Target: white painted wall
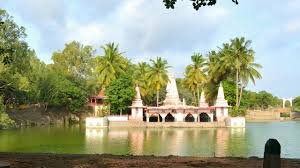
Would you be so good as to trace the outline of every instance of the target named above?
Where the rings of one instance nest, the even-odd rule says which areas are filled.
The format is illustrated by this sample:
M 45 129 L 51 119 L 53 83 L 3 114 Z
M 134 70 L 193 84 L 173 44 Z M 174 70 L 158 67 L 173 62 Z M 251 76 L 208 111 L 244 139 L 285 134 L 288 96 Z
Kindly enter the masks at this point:
M 119 116 L 115 115 L 117 116 L 112 115 L 107 117 L 108 119 L 108 121 L 128 121 L 128 116 L 127 115 L 125 116 Z
M 245 117 L 230 117 L 228 118 L 227 118 L 225 122 L 226 124 L 226 126 L 231 127 L 245 127 L 246 123 Z

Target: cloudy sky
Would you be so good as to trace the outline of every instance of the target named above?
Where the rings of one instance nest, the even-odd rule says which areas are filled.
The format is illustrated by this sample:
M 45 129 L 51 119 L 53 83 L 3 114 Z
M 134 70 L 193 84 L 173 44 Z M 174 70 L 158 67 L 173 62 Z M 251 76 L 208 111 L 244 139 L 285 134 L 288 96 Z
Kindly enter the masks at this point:
M 108 42 L 114 42 L 119 43 L 120 49 L 125 52 L 125 56 L 136 62 L 160 56 L 168 60 L 175 75 L 181 77 L 185 66 L 190 63 L 190 57 L 194 51 L 205 54 L 210 50 L 215 49 L 223 43 L 228 42 L 231 38 L 243 36 L 252 41 L 252 47 L 256 52 L 257 62 L 263 65 L 262 74 L 264 79 L 257 81 L 255 86 L 248 86 L 252 90 L 267 90 L 280 97 L 290 97 L 300 95 L 300 89 L 299 85 L 300 79 L 300 0 L 275 1 L 271 0 L 239 0 L 240 4 L 236 5 L 229 0 L 219 0 L 217 6 L 202 8 L 198 11 L 193 10 L 191 2 L 187 0 L 178 0 L 175 10 L 166 10 L 161 0 L 76 0 L 72 1 L 62 0 L 0 0 L 0 8 L 7 10 L 17 23 L 25 27 L 28 35 L 27 40 L 29 44 L 37 53 L 39 58 L 50 64 L 52 52 L 63 49 L 65 43 L 75 40 L 92 45 L 99 50 L 100 46 Z

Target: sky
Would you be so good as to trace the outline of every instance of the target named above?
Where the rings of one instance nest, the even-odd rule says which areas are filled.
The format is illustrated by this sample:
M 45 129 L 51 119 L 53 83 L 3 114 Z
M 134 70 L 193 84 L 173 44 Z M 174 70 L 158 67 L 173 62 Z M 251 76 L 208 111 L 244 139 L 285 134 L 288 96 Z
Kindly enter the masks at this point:
M 0 8 L 5 9 L 14 19 L 17 24 L 25 27 L 27 35 L 26 40 L 32 49 L 36 51 L 38 57 L 46 63 L 51 63 L 52 53 L 63 49 L 65 44 L 74 40 L 78 41 L 86 45 L 92 45 L 101 54 L 100 46 L 109 42 L 118 43 L 121 51 L 135 63 L 160 56 L 167 60 L 172 67 L 170 71 L 178 77 L 183 77 L 184 68 L 191 63 L 190 56 L 195 52 L 199 52 L 205 55 L 211 50 L 215 50 L 233 38 L 243 36 L 252 41 L 251 47 L 255 50 L 256 62 L 260 63 L 263 67 L 261 71 L 263 78 L 254 84 L 249 85 L 248 89 L 255 91 L 265 90 L 283 98 L 287 98 L 300 95 L 300 54 L 300 0 L 287 0 L 283 1 L 265 0 L 239 0 L 239 5 L 235 5 L 231 0 L 219 0 L 215 6 L 200 8 L 197 12 L 193 8 L 190 0 L 178 0 L 175 9 L 166 9 L 161 0 L 49 0 L 0 0 Z

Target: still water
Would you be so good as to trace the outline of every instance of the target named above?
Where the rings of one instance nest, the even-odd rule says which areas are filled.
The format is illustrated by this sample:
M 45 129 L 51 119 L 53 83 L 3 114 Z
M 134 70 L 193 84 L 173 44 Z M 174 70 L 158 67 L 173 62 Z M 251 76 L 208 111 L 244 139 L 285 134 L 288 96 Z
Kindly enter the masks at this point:
M 264 143 L 270 138 L 274 138 L 278 139 L 282 147 L 282 156 L 288 158 L 300 158 L 300 122 L 289 122 L 273 122 L 247 123 L 246 128 L 218 128 L 214 129 L 184 128 L 151 129 L 133 128 L 127 129 L 123 128 L 103 129 L 85 129 L 85 127 L 58 127 L 26 128 L 19 130 L 10 130 L 0 131 L 0 152 L 34 152 L 57 153 L 86 153 L 90 154 L 99 153 L 104 153 L 125 155 L 129 154 L 138 155 L 158 155 L 163 156 L 168 155 L 191 156 L 240 156 L 245 157 L 254 156 L 263 157 Z

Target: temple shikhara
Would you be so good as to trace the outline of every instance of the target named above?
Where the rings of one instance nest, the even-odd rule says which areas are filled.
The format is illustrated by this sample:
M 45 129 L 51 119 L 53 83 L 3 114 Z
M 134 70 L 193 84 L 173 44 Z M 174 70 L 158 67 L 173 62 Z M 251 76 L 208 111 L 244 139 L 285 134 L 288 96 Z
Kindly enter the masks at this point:
M 130 107 L 131 109 L 131 115 L 130 119 L 143 121 L 150 122 L 224 122 L 228 117 L 228 112 L 229 106 L 224 96 L 224 91 L 221 83 L 219 87 L 217 99 L 214 106 L 209 106 L 205 98 L 205 93 L 203 90 L 199 101 L 199 106 L 189 106 L 185 104 L 185 100 L 180 100 L 178 92 L 175 78 L 173 76 L 169 76 L 169 81 L 166 88 L 166 97 L 164 101 L 162 106 L 154 107 L 148 107 L 144 106 L 140 94 L 139 88 L 140 87 L 136 86 L 136 95 Z

